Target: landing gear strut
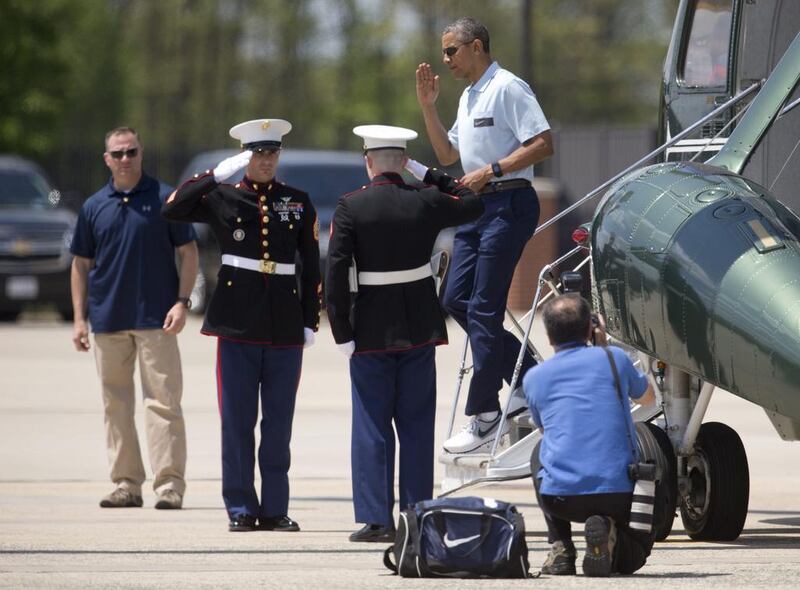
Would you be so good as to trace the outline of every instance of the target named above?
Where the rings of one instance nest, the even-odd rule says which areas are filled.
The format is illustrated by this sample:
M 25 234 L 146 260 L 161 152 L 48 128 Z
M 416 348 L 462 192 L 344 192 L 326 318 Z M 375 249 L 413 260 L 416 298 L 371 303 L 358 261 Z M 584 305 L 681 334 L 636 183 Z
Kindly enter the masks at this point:
M 739 435 L 726 424 L 713 422 L 701 424 L 713 390 L 713 385 L 703 383 L 686 373 L 672 367 L 662 367 L 659 374 L 655 375 L 663 401 L 666 431 L 661 430 L 663 436 L 655 436 L 662 446 L 663 460 L 669 462 L 671 453 L 674 460 L 674 475 L 670 477 L 666 475 L 662 481 L 665 497 L 658 509 L 662 515 L 670 511 L 673 515 L 676 505 L 680 507 L 681 518 L 687 534 L 694 540 L 717 541 L 730 541 L 736 539 L 743 529 L 749 502 L 749 470 L 745 450 Z M 661 541 L 668 535 L 671 528 L 671 519 L 663 518 L 659 521 L 654 513 L 656 538 Z M 668 438 L 669 452 L 663 448 L 664 438 Z

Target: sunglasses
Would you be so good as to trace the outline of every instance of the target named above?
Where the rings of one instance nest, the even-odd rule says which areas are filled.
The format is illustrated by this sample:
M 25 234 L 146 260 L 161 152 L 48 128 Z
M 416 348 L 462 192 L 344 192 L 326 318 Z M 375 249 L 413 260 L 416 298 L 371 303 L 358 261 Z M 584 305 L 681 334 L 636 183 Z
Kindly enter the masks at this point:
M 442 49 L 442 54 L 448 57 L 453 57 L 458 51 L 461 46 L 467 45 L 472 42 L 462 43 L 458 45 L 450 46 Z
M 125 155 L 130 159 L 135 158 L 138 154 L 140 148 L 131 148 L 126 150 L 117 150 L 108 152 L 111 157 L 116 160 L 121 160 Z

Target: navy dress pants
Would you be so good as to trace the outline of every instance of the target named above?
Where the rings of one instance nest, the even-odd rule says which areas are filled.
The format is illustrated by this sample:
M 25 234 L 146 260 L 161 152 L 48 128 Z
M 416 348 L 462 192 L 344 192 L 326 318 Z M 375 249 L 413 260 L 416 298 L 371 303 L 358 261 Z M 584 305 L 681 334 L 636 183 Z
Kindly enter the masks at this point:
M 227 512 L 231 518 L 245 514 L 260 517 L 274 517 L 287 515 L 289 495 L 288 471 L 290 466 L 290 443 L 296 395 L 302 364 L 302 347 L 280 348 L 236 342 L 220 338 L 218 342 L 217 378 L 222 430 L 222 493 Z M 254 486 L 255 452 L 255 428 L 258 417 L 259 398 L 261 402 L 260 444 L 258 451 L 258 461 L 261 478 L 261 500 L 260 503 Z
M 508 294 L 515 268 L 526 244 L 535 231 L 539 216 L 539 201 L 534 188 L 528 187 L 489 194 L 482 196 L 486 212 L 477 220 L 459 227 L 454 239 L 453 255 L 443 299 L 443 306 L 468 334 L 473 360 L 473 374 L 470 384 L 465 413 L 469 415 L 500 410 L 498 395 L 503 380 L 510 383 L 521 345 L 520 341 L 503 327 Z M 526 351 L 520 377 L 535 363 L 533 357 Z
M 353 412 L 351 446 L 352 484 L 356 522 L 388 526 L 393 524 L 395 444 L 395 429 L 399 443 L 399 495 L 401 510 L 419 501 L 432 498 L 433 488 L 434 434 L 436 391 L 435 351 L 433 344 L 402 352 L 353 354 L 350 361 Z

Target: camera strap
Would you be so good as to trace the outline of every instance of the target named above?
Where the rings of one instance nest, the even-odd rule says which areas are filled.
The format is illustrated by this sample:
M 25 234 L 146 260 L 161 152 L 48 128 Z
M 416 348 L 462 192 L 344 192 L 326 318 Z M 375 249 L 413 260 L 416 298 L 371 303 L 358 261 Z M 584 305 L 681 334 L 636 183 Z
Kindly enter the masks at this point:
M 620 402 L 623 414 L 628 414 L 630 409 L 626 405 L 622 394 L 621 383 L 617 367 L 612 353 L 608 347 L 604 345 L 603 349 L 608 357 L 615 383 L 617 395 Z M 627 419 L 625 419 L 626 430 L 632 454 L 632 460 L 634 464 L 637 460 L 637 455 L 630 429 L 627 424 Z

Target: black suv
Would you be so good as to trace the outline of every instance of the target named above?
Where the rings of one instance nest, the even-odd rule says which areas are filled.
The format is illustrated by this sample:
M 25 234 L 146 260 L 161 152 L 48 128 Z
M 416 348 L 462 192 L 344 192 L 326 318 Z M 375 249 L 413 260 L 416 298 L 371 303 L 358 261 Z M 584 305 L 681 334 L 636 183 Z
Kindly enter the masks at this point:
M 362 154 L 356 152 L 317 150 L 285 149 L 281 153 L 276 176 L 278 180 L 308 193 L 318 215 L 321 265 L 323 277 L 327 254 L 330 224 L 339 197 L 369 183 Z M 215 239 L 205 224 L 195 224 L 200 252 L 201 268 L 193 295 L 193 309 L 202 310 L 206 301 L 216 284 L 216 278 L 220 264 L 220 253 Z M 235 149 L 205 151 L 194 157 L 181 175 L 181 183 L 195 174 L 211 170 L 221 161 L 238 153 Z M 231 183 L 238 182 L 245 175 L 244 171 L 225 181 Z
M 70 284 L 71 255 L 69 249 L 77 216 L 72 212 L 60 206 L 60 194 L 52 189 L 41 169 L 34 163 L 15 156 L 0 156 L 0 321 L 14 321 L 25 306 L 36 303 L 53 304 L 64 320 L 72 319 Z

